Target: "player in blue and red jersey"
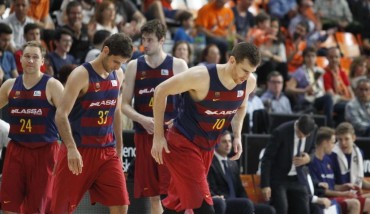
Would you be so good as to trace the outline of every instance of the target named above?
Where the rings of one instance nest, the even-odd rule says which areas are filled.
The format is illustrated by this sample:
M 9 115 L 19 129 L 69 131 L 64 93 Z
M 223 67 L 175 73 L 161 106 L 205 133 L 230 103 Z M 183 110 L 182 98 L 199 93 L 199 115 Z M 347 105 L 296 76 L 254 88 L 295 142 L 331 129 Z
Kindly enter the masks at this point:
M 56 123 L 63 142 L 58 160 L 52 205 L 53 213 L 72 213 L 79 203 L 85 192 L 89 190 L 92 203 L 98 202 L 109 207 L 111 213 L 126 213 L 129 202 L 125 179 L 122 168 L 122 149 L 121 99 L 120 90 L 123 79 L 123 72 L 120 65 L 131 58 L 133 47 L 130 37 L 123 34 L 113 34 L 105 41 L 100 55 L 94 60 L 77 67 L 70 75 L 67 81 L 61 104 L 56 113 Z
M 7 148 L 7 152 L 4 164 L 0 197 L 2 209 L 5 213 L 11 212 L 18 213 L 50 213 L 50 207 L 52 188 L 54 179 L 52 174 L 59 150 L 57 129 L 54 121 L 56 109 L 61 103 L 61 99 L 60 95 L 63 91 L 63 87 L 61 83 L 55 79 L 47 75 L 41 73 L 40 68 L 44 62 L 44 51 L 40 43 L 34 41 L 26 43 L 23 49 L 23 54 L 20 59 L 24 70 L 23 74 L 14 79 L 10 79 L 3 84 L 0 90 L 0 108 L 8 104 L 10 119 L 9 123 L 10 125 L 9 137 L 11 140 Z
M 159 20 L 152 20 L 143 25 L 141 29 L 142 41 L 146 55 L 140 57 L 136 60 L 131 61 L 128 65 L 124 87 L 122 110 L 128 117 L 134 121 L 135 134 L 136 160 L 135 158 L 134 195 L 135 198 L 144 197 L 150 197 L 151 203 L 151 213 L 156 214 L 162 213 L 163 211 L 160 201 L 160 195 L 166 195 L 170 177 L 167 168 L 163 165 L 158 165 L 152 157 L 150 153 L 153 140 L 153 129 L 154 125 L 153 116 L 153 97 L 155 87 L 164 81 L 176 74 L 186 70 L 187 66 L 185 61 L 168 55 L 164 52 L 162 47 L 165 40 L 166 28 Z M 175 96 L 170 96 L 167 100 L 167 106 L 165 112 L 165 122 L 170 121 L 176 116 L 175 103 Z M 134 108 L 130 105 L 134 97 Z
M 165 81 L 156 87 L 154 94 L 154 137 L 152 155 L 159 164 L 165 164 L 170 171 L 171 179 L 167 197 L 163 201 L 166 213 L 178 212 L 193 208 L 194 213 L 200 213 L 204 214 L 213 213 L 212 200 L 207 181 L 207 174 L 214 154 L 213 150 L 221 134 L 231 123 L 233 130 L 234 139 L 233 144 L 236 155 L 231 159 L 235 160 L 239 158 L 242 152 L 241 135 L 242 122 L 246 113 L 246 106 L 249 94 L 254 90 L 257 81 L 251 73 L 255 71 L 260 62 L 260 53 L 257 47 L 248 43 L 240 43 L 235 46 L 227 63 L 222 64 L 194 67 Z M 183 93 L 181 107 L 172 127 L 165 138 L 163 126 L 165 109 L 166 105 L 165 100 L 170 95 L 174 95 Z

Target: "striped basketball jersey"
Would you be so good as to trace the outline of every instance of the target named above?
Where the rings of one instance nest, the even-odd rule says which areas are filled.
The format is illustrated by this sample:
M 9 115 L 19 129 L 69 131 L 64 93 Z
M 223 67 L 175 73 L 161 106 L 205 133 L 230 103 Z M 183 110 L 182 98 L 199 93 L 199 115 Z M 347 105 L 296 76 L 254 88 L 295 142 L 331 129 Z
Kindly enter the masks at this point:
M 141 114 L 149 117 L 153 117 L 153 98 L 155 87 L 164 81 L 173 76 L 173 56 L 167 56 L 160 66 L 156 68 L 152 68 L 146 63 L 144 55 L 137 59 L 137 71 L 135 81 L 134 98 L 134 109 Z M 176 111 L 174 106 L 176 101 L 176 96 L 168 96 L 167 101 L 167 106 L 165 112 L 165 121 L 172 119 L 176 116 Z M 145 129 L 138 123 L 134 121 L 134 127 L 137 132 L 145 132 Z
M 8 97 L 9 103 L 10 127 L 9 138 L 16 142 L 20 143 L 25 146 L 33 148 L 56 142 L 58 138 L 58 132 L 55 123 L 55 119 L 56 108 L 48 102 L 46 94 L 46 86 L 48 81 L 51 77 L 47 75 L 43 75 L 39 82 L 30 89 L 26 89 L 23 84 L 23 75 L 19 75 L 16 79 Z
M 103 78 L 95 72 L 90 63 L 84 63 L 83 65 L 88 72 L 89 78 L 89 84 L 87 92 L 81 97 L 77 99 L 69 116 L 69 120 L 71 125 L 73 137 L 78 147 L 114 147 L 116 142 L 113 127 L 113 120 L 120 88 L 119 87 L 120 84 L 115 71 L 111 72 L 107 78 Z
M 208 72 L 210 76 L 210 85 L 208 93 L 202 101 L 196 102 L 190 96 L 189 92 L 185 92 L 182 97 L 182 109 L 179 114 L 174 123 L 175 127 L 187 138 L 201 148 L 207 150 L 213 149 L 221 133 L 228 128 L 233 117 L 244 100 L 245 96 L 246 82 L 236 86 L 233 89 L 229 90 L 222 84 L 218 76 L 216 65 L 207 65 Z

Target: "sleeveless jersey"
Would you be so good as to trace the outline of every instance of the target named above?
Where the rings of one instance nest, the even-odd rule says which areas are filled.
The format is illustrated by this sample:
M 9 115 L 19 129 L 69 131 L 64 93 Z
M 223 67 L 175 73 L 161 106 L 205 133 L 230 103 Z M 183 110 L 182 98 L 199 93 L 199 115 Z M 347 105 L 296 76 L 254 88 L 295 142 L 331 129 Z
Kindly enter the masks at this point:
M 245 96 L 246 82 L 236 86 L 233 89 L 229 90 L 225 88 L 219 79 L 216 67 L 216 65 L 207 65 L 208 72 L 210 76 L 210 85 L 208 93 L 204 100 L 196 102 L 190 96 L 189 92 L 185 92 L 182 97 L 182 109 L 179 114 L 174 123 L 175 127 L 188 139 L 201 148 L 207 150 L 211 150 L 218 142 L 218 138 L 223 131 L 228 128 L 233 117 L 244 100 Z
M 73 137 L 78 147 L 114 147 L 116 142 L 113 129 L 113 120 L 120 88 L 119 87 L 119 82 L 115 71 L 111 72 L 108 77 L 104 79 L 96 73 L 90 63 L 84 63 L 83 65 L 89 73 L 89 84 L 87 92 L 82 97 L 78 98 L 69 116 L 69 120 L 71 125 Z
M 46 86 L 48 81 L 51 77 L 47 75 L 43 75 L 39 82 L 30 89 L 26 89 L 23 84 L 23 75 L 19 75 L 16 79 L 8 97 L 9 103 L 10 127 L 9 138 L 25 146 L 33 148 L 57 142 L 58 136 L 58 132 L 55 123 L 55 119 L 56 108 L 48 102 L 46 95 Z
M 135 81 L 134 98 L 134 109 L 141 114 L 149 117 L 153 117 L 153 98 L 155 87 L 164 81 L 173 76 L 173 57 L 167 56 L 160 66 L 156 68 L 152 68 L 146 63 L 144 55 L 137 59 L 137 71 Z M 175 106 L 176 100 L 176 96 L 167 96 L 167 106 L 165 112 L 165 121 L 175 118 L 176 114 Z M 134 121 L 134 127 L 137 132 L 146 132 L 144 128 L 138 123 Z

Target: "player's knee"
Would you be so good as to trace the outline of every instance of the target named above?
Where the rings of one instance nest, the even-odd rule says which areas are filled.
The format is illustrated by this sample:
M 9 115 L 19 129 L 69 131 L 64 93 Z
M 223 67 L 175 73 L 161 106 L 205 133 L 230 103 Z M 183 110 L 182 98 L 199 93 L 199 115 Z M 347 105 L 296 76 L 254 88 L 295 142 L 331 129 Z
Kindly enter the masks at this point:
M 347 206 L 348 206 L 348 210 L 360 210 L 360 205 L 361 207 L 359 200 L 355 199 L 348 199 L 350 200 L 346 200 Z

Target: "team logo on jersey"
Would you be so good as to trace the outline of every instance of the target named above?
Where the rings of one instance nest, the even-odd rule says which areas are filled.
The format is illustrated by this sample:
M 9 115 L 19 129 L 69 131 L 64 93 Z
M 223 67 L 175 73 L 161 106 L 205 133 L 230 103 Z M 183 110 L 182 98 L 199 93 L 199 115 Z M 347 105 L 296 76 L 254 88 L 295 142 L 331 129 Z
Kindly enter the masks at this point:
M 33 96 L 41 96 L 41 91 L 37 90 L 36 92 L 35 90 Z
M 118 84 L 117 80 L 111 80 L 111 83 L 113 87 L 117 86 Z
M 20 95 L 20 91 L 16 91 L 14 97 L 13 95 L 13 99 L 17 99 Z
M 244 90 L 238 90 L 237 93 L 237 97 L 242 97 L 244 94 Z
M 141 80 L 145 79 L 147 74 L 146 71 L 142 71 L 141 74 L 141 76 L 140 80 Z
M 214 94 L 214 98 L 211 100 L 216 101 L 220 100 L 220 92 L 215 92 Z
M 161 75 L 168 76 L 169 74 L 169 73 L 168 69 L 161 69 Z
M 100 83 L 95 83 L 95 92 L 101 91 L 100 90 Z
M 327 167 L 330 171 L 331 167 L 330 164 L 327 164 Z

